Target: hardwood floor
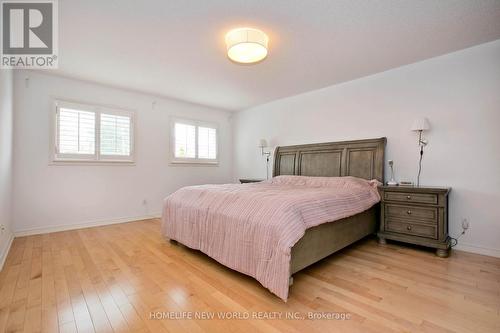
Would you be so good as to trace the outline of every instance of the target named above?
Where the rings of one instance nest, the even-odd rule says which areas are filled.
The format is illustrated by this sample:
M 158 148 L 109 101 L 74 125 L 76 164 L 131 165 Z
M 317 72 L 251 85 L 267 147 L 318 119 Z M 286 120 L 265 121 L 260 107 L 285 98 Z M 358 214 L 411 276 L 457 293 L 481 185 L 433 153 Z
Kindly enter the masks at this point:
M 284 303 L 251 278 L 230 270 L 199 252 L 171 244 L 160 237 L 158 219 L 26 237 L 15 239 L 0 277 L 0 332 L 235 332 L 500 332 L 500 259 L 454 251 L 448 259 L 437 258 L 433 253 L 392 244 L 380 246 L 372 239 L 362 241 L 295 275 L 288 303 Z M 321 319 L 299 319 L 310 314 L 327 315 L 332 312 L 347 313 L 349 320 Z M 168 317 L 214 315 L 214 320 L 169 318 Z M 252 316 L 270 316 L 293 315 L 296 319 L 256 319 Z M 217 319 L 218 315 L 230 313 L 241 318 Z

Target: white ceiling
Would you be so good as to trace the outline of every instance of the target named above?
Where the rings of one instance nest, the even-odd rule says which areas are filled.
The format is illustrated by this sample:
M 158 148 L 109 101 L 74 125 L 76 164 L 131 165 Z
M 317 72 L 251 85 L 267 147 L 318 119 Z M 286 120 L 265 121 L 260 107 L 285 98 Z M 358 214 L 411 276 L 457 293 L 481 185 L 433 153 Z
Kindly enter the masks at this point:
M 174 98 L 230 110 L 239 110 L 288 96 L 347 81 L 500 38 L 500 0 L 290 0 L 99 0 L 59 0 L 60 66 L 56 73 L 62 75 Z M 252 26 L 264 30 L 270 37 L 269 57 L 258 65 L 236 65 L 226 58 L 224 40 L 225 31 L 238 26 Z

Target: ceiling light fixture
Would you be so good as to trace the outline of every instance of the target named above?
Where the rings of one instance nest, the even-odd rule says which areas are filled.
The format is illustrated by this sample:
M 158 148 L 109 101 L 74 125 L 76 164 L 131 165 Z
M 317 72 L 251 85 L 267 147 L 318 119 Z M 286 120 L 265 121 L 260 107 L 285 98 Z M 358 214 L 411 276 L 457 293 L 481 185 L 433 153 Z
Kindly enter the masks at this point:
M 258 62 L 266 58 L 268 51 L 268 36 L 260 30 L 252 28 L 238 28 L 228 32 L 225 37 L 227 48 L 227 55 L 234 62 L 246 64 L 250 64 Z

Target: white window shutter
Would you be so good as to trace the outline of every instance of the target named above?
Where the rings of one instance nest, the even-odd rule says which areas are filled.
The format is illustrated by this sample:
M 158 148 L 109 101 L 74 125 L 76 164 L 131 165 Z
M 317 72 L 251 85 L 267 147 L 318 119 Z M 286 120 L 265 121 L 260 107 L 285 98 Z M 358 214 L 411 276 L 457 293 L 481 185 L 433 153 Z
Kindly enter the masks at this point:
M 100 118 L 100 155 L 119 156 L 131 156 L 131 117 L 125 116 L 101 113 Z
M 196 158 L 196 126 L 180 123 L 175 123 L 175 129 L 174 127 L 175 135 L 175 158 Z
M 198 157 L 202 159 L 217 159 L 217 144 L 216 139 L 217 137 L 215 128 L 203 127 L 198 127 Z
M 58 115 L 58 140 L 57 144 L 58 154 L 77 155 L 95 155 L 95 113 L 90 111 L 76 110 L 65 108 L 60 108 Z

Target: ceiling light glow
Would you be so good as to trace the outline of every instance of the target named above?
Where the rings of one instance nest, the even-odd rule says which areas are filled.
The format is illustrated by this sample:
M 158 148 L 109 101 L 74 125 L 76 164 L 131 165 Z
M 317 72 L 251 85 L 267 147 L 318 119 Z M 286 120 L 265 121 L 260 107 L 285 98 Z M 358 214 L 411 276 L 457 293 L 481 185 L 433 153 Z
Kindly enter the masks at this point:
M 227 47 L 227 56 L 233 61 L 238 63 L 249 64 L 256 63 L 265 59 L 268 53 L 268 36 L 260 30 L 252 28 L 238 28 L 227 32 L 225 39 Z

